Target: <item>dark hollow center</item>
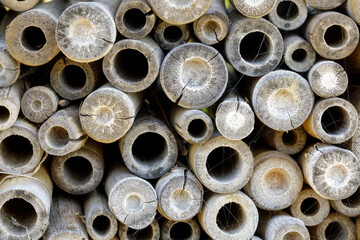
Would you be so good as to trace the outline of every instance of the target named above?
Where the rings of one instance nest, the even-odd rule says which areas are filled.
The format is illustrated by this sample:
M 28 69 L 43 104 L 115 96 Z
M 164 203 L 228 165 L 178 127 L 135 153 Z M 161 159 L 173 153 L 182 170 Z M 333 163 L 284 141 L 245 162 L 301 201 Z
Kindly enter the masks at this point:
M 188 223 L 184 222 L 178 222 L 180 223 L 176 223 L 171 227 L 170 232 L 170 239 L 174 240 L 191 239 L 192 233 L 192 229 L 190 225 Z
M 116 71 L 119 76 L 126 81 L 138 82 L 141 81 L 147 76 L 149 68 L 148 61 L 146 57 L 140 52 L 136 50 L 130 49 L 126 49 L 121 51 L 116 55 L 115 60 L 116 65 L 115 68 Z
M 145 228 L 140 230 L 136 230 L 131 228 L 128 228 L 127 233 L 127 238 L 130 240 L 138 240 L 149 239 L 153 239 L 153 231 L 151 225 L 150 225 Z
M 219 228 L 223 231 L 230 233 L 237 231 L 235 230 L 241 227 L 243 219 L 242 220 L 243 216 L 242 210 L 240 205 L 234 202 L 230 202 L 223 206 L 219 211 L 216 218 L 216 223 Z
M 233 149 L 229 147 L 219 147 L 215 149 L 208 155 L 206 164 L 207 170 L 210 176 L 220 181 L 230 181 L 237 176 L 237 174 L 241 166 L 239 168 L 240 162 L 240 158 L 238 153 Z
M 292 146 L 296 144 L 297 140 L 297 136 L 295 132 L 293 131 L 287 131 L 289 132 L 284 132 L 282 135 L 282 140 L 284 144 L 284 145 L 288 146 Z
M 9 108 L 7 108 L 4 106 L 0 106 L 0 124 L 6 123 L 9 119 L 10 117 L 10 113 L 8 109 Z
M 307 216 L 312 216 L 318 213 L 319 209 L 320 209 L 320 205 L 317 199 L 310 197 L 311 198 L 306 198 L 301 204 L 300 208 L 302 213 Z
M 240 45 L 240 54 L 244 60 L 250 63 L 261 64 L 266 61 L 266 60 L 269 56 L 271 51 L 271 43 L 268 36 L 261 32 L 253 32 L 248 34 L 241 40 Z
M 328 28 L 325 32 L 324 39 L 327 45 L 334 48 L 341 47 L 346 43 L 347 37 L 346 31 L 342 26 L 338 25 L 332 25 L 332 26 Z
M 326 227 L 325 232 L 325 234 L 326 240 L 335 240 L 344 239 L 348 239 L 348 232 L 347 228 L 340 223 L 335 221 L 336 222 L 332 222 Z
M 81 90 L 85 85 L 86 83 L 86 74 L 84 70 L 80 67 L 75 65 L 67 65 L 62 69 L 61 74 L 61 79 L 63 87 L 67 90 L 73 92 Z
M 88 183 L 91 178 L 92 178 L 93 172 L 93 168 L 90 162 L 86 158 L 79 156 L 74 156 L 76 157 L 71 157 L 64 162 L 63 167 L 63 171 L 64 177 L 70 181 L 75 185 L 80 185 Z
M 94 219 L 92 227 L 93 227 L 94 232 L 98 234 L 98 235 L 105 236 L 110 232 L 111 228 L 111 223 L 109 218 L 105 216 L 101 215 L 99 216 L 98 216 Z
M 141 10 L 135 8 L 128 10 L 124 15 L 123 20 L 125 27 L 131 31 L 139 31 L 145 26 L 146 22 L 146 16 Z
M 193 137 L 194 138 L 203 138 L 207 131 L 207 127 L 205 123 L 202 119 L 193 119 L 188 126 L 188 131 L 189 135 Z
M 279 17 L 285 20 L 291 20 L 297 17 L 299 13 L 299 11 L 298 7 L 294 2 L 290 1 L 283 1 L 279 3 L 277 7 L 277 13 Z
M 335 106 L 328 108 L 323 114 L 321 118 L 321 123 L 324 130 L 327 134 L 335 135 L 339 134 L 343 134 L 343 132 L 348 130 L 349 124 L 350 118 L 349 120 L 349 115 L 347 111 L 341 107 Z
M 355 208 L 359 206 L 360 204 L 360 188 L 358 188 L 356 192 L 352 195 L 349 197 L 345 199 L 343 199 L 341 200 L 344 205 L 350 208 Z
M 138 136 L 134 142 L 132 148 L 132 153 L 136 160 L 143 164 L 150 165 L 158 165 L 158 163 L 162 161 L 164 157 L 167 153 L 167 145 L 166 141 L 164 137 L 157 133 L 151 132 L 147 132 Z
M 20 167 L 28 163 L 31 159 L 33 155 L 33 147 L 30 141 L 26 138 L 22 136 L 18 135 L 10 135 L 3 140 L 0 145 L 0 153 L 3 159 L 3 161 L 11 166 L 18 167 Z
M 174 26 L 169 26 L 165 28 L 164 33 L 164 38 L 167 42 L 174 43 L 180 41 L 182 37 L 182 31 L 178 26 L 172 25 Z
M 299 48 L 294 51 L 292 55 L 292 59 L 296 62 L 302 62 L 306 60 L 307 56 L 307 51 L 301 48 Z
M 22 31 L 21 41 L 23 46 L 27 49 L 31 51 L 37 51 L 41 50 L 46 43 L 46 38 L 44 32 L 39 28 L 34 26 L 30 26 L 30 27 L 25 28 L 23 32 Z

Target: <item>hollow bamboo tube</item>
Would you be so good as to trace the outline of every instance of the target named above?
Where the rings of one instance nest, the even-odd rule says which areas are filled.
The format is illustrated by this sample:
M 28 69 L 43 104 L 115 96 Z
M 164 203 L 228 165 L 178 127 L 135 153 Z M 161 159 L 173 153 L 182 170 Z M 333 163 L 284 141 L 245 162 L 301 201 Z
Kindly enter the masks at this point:
M 266 143 L 267 144 L 272 148 L 283 153 L 291 155 L 298 153 L 305 147 L 307 138 L 307 135 L 305 131 L 302 127 L 300 127 L 286 132 L 284 131 L 278 131 L 268 128 L 267 127 L 264 131 L 264 136 L 263 138 Z
M 360 11 L 358 7 L 360 3 L 360 1 L 358 0 L 347 0 L 345 4 L 346 8 L 347 15 L 351 17 L 357 24 L 360 24 Z
M 216 127 L 220 134 L 229 139 L 234 140 L 239 140 L 243 139 L 249 135 L 253 131 L 255 122 L 255 114 L 250 106 L 243 98 L 236 94 L 232 94 L 222 101 L 218 106 L 215 115 L 215 119 Z
M 21 99 L 21 108 L 22 112 L 27 119 L 35 123 L 42 123 L 50 117 L 51 115 L 57 111 L 59 99 L 56 93 L 48 86 L 34 86 L 36 87 L 29 88 L 24 94 Z
M 175 167 L 169 172 L 160 178 L 157 182 L 155 189 L 157 194 L 158 200 L 158 210 L 161 215 L 170 220 L 175 221 L 183 221 L 188 220 L 192 218 L 200 211 L 203 201 L 203 196 L 204 192 L 203 188 L 201 184 L 194 175 L 188 169 L 181 167 Z
M 209 8 L 211 4 L 212 0 L 189 0 L 185 2 L 184 1 L 172 2 L 165 0 L 149 0 L 149 4 L 157 16 L 161 19 L 171 24 L 178 25 L 189 23 L 194 21 L 201 17 Z
M 77 105 L 73 105 L 59 111 L 55 113 L 42 124 L 39 130 L 38 136 L 41 147 L 47 152 L 52 155 L 59 156 L 63 156 L 69 153 L 77 150 L 81 148 L 85 143 L 88 137 L 83 130 L 80 123 L 79 116 L 79 108 Z
M 331 205 L 336 211 L 349 217 L 355 217 L 359 215 L 360 215 L 360 188 L 358 188 L 358 190 L 353 194 L 350 197 L 339 200 L 335 200 L 331 201 Z
M 269 19 L 274 25 L 280 29 L 287 31 L 291 31 L 297 29 L 302 26 L 305 22 L 307 18 L 308 14 L 308 10 L 306 4 L 304 0 L 278 0 L 274 7 L 268 15 Z
M 305 35 L 306 39 L 310 42 L 317 53 L 321 56 L 327 59 L 336 60 L 344 58 L 350 55 L 355 49 L 359 41 L 359 31 L 357 26 L 355 22 L 349 17 L 343 14 L 336 12 L 331 11 L 327 11 L 315 15 L 310 18 L 307 23 L 305 27 Z
M 53 1 L 51 2 L 45 2 L 38 5 L 34 8 L 28 11 L 22 13 L 15 17 L 14 19 L 9 25 L 6 30 L 5 38 L 8 49 L 10 53 L 17 61 L 30 66 L 39 66 L 48 62 L 56 56 L 60 51 L 55 38 L 55 31 L 59 17 L 64 8 L 64 1 Z
M 259 219 L 258 211 L 254 203 L 247 195 L 240 191 L 238 191 L 231 194 L 224 195 L 211 192 L 205 197 L 203 206 L 198 216 L 202 229 L 213 239 L 249 239 L 255 234 Z
M 235 8 L 243 15 L 250 18 L 259 18 L 264 16 L 268 14 L 274 7 L 276 3 L 276 0 L 263 0 L 257 1 L 237 0 L 230 0 L 230 1 Z
M 262 240 L 260 237 L 254 236 L 249 240 Z
M 345 92 L 348 86 L 348 77 L 347 73 L 341 65 L 333 61 L 322 60 L 317 62 L 317 63 L 313 65 L 308 73 L 308 78 L 311 87 L 314 92 L 319 96 L 323 98 L 327 98 L 339 96 Z
M 120 0 L 97 0 L 90 2 L 85 2 L 78 0 L 64 10 L 59 19 L 56 30 L 56 40 L 62 52 L 70 59 L 77 62 L 92 62 L 103 58 L 112 48 L 116 38 L 117 31 L 114 19 L 116 11 L 120 3 Z
M 190 28 L 189 26 L 185 24 L 181 25 L 173 25 L 164 21 L 159 21 L 159 22 L 155 27 L 154 38 L 157 43 L 162 49 L 170 51 L 171 50 L 176 47 L 189 41 L 190 37 Z
M 106 77 L 111 84 L 117 88 L 125 92 L 139 92 L 149 87 L 157 78 L 162 60 L 164 55 L 160 47 L 156 43 L 156 42 L 149 37 L 138 40 L 132 39 L 125 39 L 118 41 L 110 51 L 104 58 L 103 63 L 103 70 Z
M 172 106 L 170 112 L 170 122 L 173 127 L 179 135 L 191 144 L 200 144 L 204 143 L 210 139 L 213 133 L 214 129 L 214 124 L 211 118 L 207 114 L 200 110 L 196 109 L 185 109 L 180 107 Z
M 21 0 L 23 1 L 15 0 L 1 0 L 0 2 L 6 6 L 7 7 L 14 11 L 21 12 L 29 10 L 34 7 L 38 4 L 40 0 Z
M 142 114 L 144 115 L 138 116 L 130 130 L 119 140 L 119 148 L 125 164 L 131 172 L 142 178 L 149 179 L 155 179 L 161 177 L 173 167 L 177 159 L 178 151 L 176 140 L 173 134 L 166 124 L 154 116 Z
M 108 198 L 108 204 L 110 209 L 114 215 L 121 223 L 125 224 L 131 228 L 138 230 L 145 228 L 153 222 L 156 212 L 157 202 L 157 198 L 155 190 L 151 184 L 145 180 L 134 175 L 124 166 L 118 165 L 114 165 L 111 169 L 105 181 L 105 188 Z
M 49 224 L 49 218 L 52 195 L 52 183 L 49 175 L 44 167 L 42 167 L 31 177 L 20 176 L 16 177 L 10 177 L 4 174 L 0 186 L 0 234 L 2 239 L 39 239 L 43 235 Z
M 325 199 L 321 197 L 314 191 L 310 188 L 306 187 L 301 192 L 298 197 L 290 207 L 290 212 L 292 216 L 299 219 L 304 222 L 305 226 L 315 226 L 319 224 L 329 215 L 330 211 L 330 205 L 329 200 Z
M 284 60 L 287 66 L 292 70 L 298 72 L 305 72 L 309 71 L 314 64 L 316 60 L 316 53 L 310 43 L 309 43 L 301 37 L 295 34 L 291 34 L 284 38 Z
M 161 227 L 161 239 L 166 240 L 173 240 L 177 239 L 190 240 L 200 240 L 201 234 L 201 230 L 199 225 L 196 220 L 192 219 L 188 219 L 190 220 L 175 222 L 177 221 L 166 220 L 164 221 Z
M 263 151 L 255 156 L 254 163 L 255 161 L 254 170 L 250 179 L 244 189 L 246 194 L 252 199 L 258 208 L 271 211 L 284 209 L 290 206 L 296 199 L 300 193 L 303 185 L 303 177 L 299 165 L 290 156 L 284 153 L 276 151 Z
M 242 140 L 235 141 L 227 139 L 219 134 L 218 132 L 215 132 L 212 138 L 204 144 L 191 145 L 189 151 L 189 165 L 201 183 L 211 191 L 224 194 L 232 193 L 242 188 L 249 180 L 253 171 L 254 162 L 252 153 L 247 145 Z
M 259 79 L 253 83 L 253 87 L 250 92 L 250 97 L 254 111 L 259 119 L 267 126 L 275 130 L 282 131 L 287 131 L 297 128 L 303 124 L 310 114 L 314 103 L 314 96 L 310 86 L 307 80 L 295 72 L 284 70 L 278 70 L 269 73 Z
M 55 156 L 52 161 L 51 168 L 51 172 L 54 183 L 63 190 L 71 194 L 85 194 L 94 190 L 101 182 L 104 172 L 104 157 L 102 147 L 100 144 L 89 139 L 84 146 L 78 150 L 69 153 L 63 156 Z
M 160 80 L 162 88 L 167 96 L 171 101 L 184 108 L 198 109 L 210 106 L 220 98 L 226 89 L 228 78 L 228 73 L 225 61 L 221 54 L 214 48 L 200 43 L 190 43 L 188 44 L 184 44 L 175 48 L 166 55 L 162 64 L 160 71 Z
M 139 230 L 133 229 L 124 224 L 120 223 L 119 226 L 119 235 L 120 239 L 125 240 L 140 240 L 144 239 L 151 240 L 159 240 L 160 238 L 160 228 L 157 220 L 154 220 L 151 224 L 144 228 Z
M 322 10 L 328 10 L 333 9 L 340 6 L 341 4 L 345 2 L 345 0 L 305 0 L 307 4 L 314 8 Z
M 328 143 L 335 144 L 344 142 L 350 139 L 354 134 L 358 124 L 358 114 L 354 106 L 349 102 L 341 98 L 336 97 L 332 98 L 318 100 L 315 104 L 313 109 L 308 119 L 304 122 L 303 126 L 307 133 L 316 138 Z
M 50 78 L 50 82 L 53 89 L 62 97 L 69 100 L 75 100 L 80 99 L 86 96 L 94 90 L 98 85 L 102 76 L 101 62 L 99 61 L 87 63 L 79 63 L 71 60 L 65 57 L 62 57 L 55 63 L 51 71 Z
M 151 7 L 149 5 L 147 0 L 122 0 L 116 14 L 115 20 L 116 26 L 118 30 L 124 37 L 134 39 L 140 39 L 148 35 L 154 27 L 156 19 L 156 15 L 152 11 Z
M 220 0 L 213 0 L 210 7 L 206 13 L 204 14 L 197 20 L 193 24 L 194 32 L 198 39 L 202 42 L 208 45 L 212 45 L 217 43 L 223 40 L 226 36 L 228 32 L 229 26 L 229 19 L 226 12 L 224 1 Z
M 85 226 L 80 217 L 83 213 L 82 207 L 77 199 L 65 193 L 59 191 L 53 198 L 50 219 L 49 227 L 46 231 L 43 237 L 43 240 L 73 239 L 74 240 L 89 240 L 88 235 Z
M 356 235 L 359 236 L 360 236 L 360 217 L 357 217 L 356 220 Z
M 322 197 L 331 200 L 338 200 L 350 197 L 351 195 L 355 193 L 360 185 L 360 179 L 359 175 L 360 171 L 359 159 L 350 151 L 339 147 L 321 143 L 317 143 L 304 150 L 299 158 L 299 160 L 304 176 L 304 181 L 311 186 L 316 193 Z
M 91 238 L 95 240 L 111 240 L 116 235 L 118 228 L 118 224 L 117 220 L 113 215 L 110 210 L 107 204 L 107 198 L 105 194 L 96 188 L 95 190 L 87 195 L 84 204 L 85 223 L 87 231 Z
M 275 69 L 280 62 L 282 58 L 284 46 L 283 39 L 279 30 L 270 22 L 262 18 L 255 19 L 247 18 L 237 13 L 232 12 L 230 17 L 232 24 L 224 43 L 225 49 L 225 55 L 234 68 L 241 73 L 252 77 L 265 75 Z

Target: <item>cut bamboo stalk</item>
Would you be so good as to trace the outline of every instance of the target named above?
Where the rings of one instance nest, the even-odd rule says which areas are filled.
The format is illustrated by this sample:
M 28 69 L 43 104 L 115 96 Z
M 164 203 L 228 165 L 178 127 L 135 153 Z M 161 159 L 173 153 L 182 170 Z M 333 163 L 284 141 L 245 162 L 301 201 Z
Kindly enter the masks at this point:
M 265 129 L 263 138 L 268 145 L 272 148 L 283 153 L 291 155 L 298 153 L 305 147 L 307 138 L 307 135 L 305 131 L 302 127 L 300 127 L 286 132 L 284 131 L 278 131 L 268 128 Z
M 347 198 L 341 200 L 337 200 L 331 201 L 331 205 L 336 211 L 349 217 L 358 217 L 356 216 L 360 215 L 360 188 L 358 188 L 358 189 L 354 194 Z
M 344 4 L 345 0 L 305 0 L 307 4 L 314 8 L 322 10 L 328 10 L 333 9 L 339 7 L 343 2 Z
M 208 45 L 212 45 L 217 43 L 223 40 L 226 36 L 228 32 L 229 28 L 229 19 L 226 12 L 224 1 L 220 0 L 213 0 L 210 7 L 207 12 L 200 17 L 200 18 L 193 23 L 194 32 L 198 39 L 202 42 Z
M 357 217 L 356 220 L 356 235 L 359 236 L 360 236 L 360 217 Z
M 317 143 L 310 146 L 302 152 L 299 160 L 304 176 L 304 181 L 311 186 L 316 193 L 322 197 L 331 200 L 339 200 L 350 197 L 352 195 L 356 192 L 360 185 L 360 168 L 359 161 L 354 154 L 350 151 L 339 147 L 321 143 Z
M 279 30 L 270 22 L 262 18 L 255 19 L 247 18 L 239 14 L 233 12 L 231 15 L 232 24 L 224 43 L 225 45 L 225 55 L 234 68 L 241 73 L 250 76 L 262 76 L 274 70 L 280 62 L 282 58 L 284 46 L 282 36 Z
M 360 60 L 359 62 L 360 56 L 360 41 L 359 43 L 353 52 L 346 58 L 345 59 L 344 66 L 346 66 L 346 72 L 350 75 L 356 75 L 360 74 L 360 66 L 359 68 Z
M 268 14 L 275 6 L 277 0 L 262 0 L 258 1 L 238 0 L 230 0 L 230 1 L 235 8 L 243 15 L 250 18 L 260 18 Z
M 66 8 L 60 17 L 56 29 L 56 40 L 62 52 L 70 59 L 77 62 L 92 62 L 103 58 L 110 50 L 112 48 L 116 38 L 117 31 L 114 19 L 116 11 L 120 3 L 120 0 L 97 0 L 90 2 L 84 2 L 80 0 Z
M 116 26 L 118 30 L 124 37 L 134 39 L 139 39 L 143 38 L 149 34 L 153 28 L 155 24 L 156 19 L 156 15 L 152 11 L 151 7 L 149 5 L 147 0 L 122 0 L 116 14 L 115 20 Z
M 189 165 L 201 183 L 210 190 L 214 192 L 225 194 L 234 192 L 242 188 L 249 180 L 253 171 L 254 162 L 252 153 L 249 147 L 242 140 L 235 141 L 227 139 L 216 132 L 210 140 L 205 143 L 200 145 L 198 144 L 190 146 L 189 159 Z
M 321 60 L 314 64 L 308 73 L 308 78 L 311 87 L 314 92 L 319 96 L 323 98 L 327 98 L 339 96 L 345 92 L 348 86 L 348 76 L 346 72 L 342 66 L 336 62 L 332 61 Z
M 240 191 L 238 191 L 231 194 L 225 195 L 210 192 L 204 200 L 204 204 L 198 216 L 200 224 L 205 232 L 213 239 L 249 239 L 255 234 L 259 219 L 258 211 L 254 203 L 247 195 Z
M 40 4 L 28 11 L 22 13 L 15 17 L 14 19 L 9 25 L 6 30 L 5 38 L 8 49 L 10 53 L 17 61 L 30 66 L 39 66 L 48 62 L 56 56 L 60 51 L 55 38 L 55 29 L 60 15 L 64 8 L 64 1 L 53 1 Z
M 308 119 L 304 122 L 303 126 L 307 133 L 316 138 L 328 143 L 335 144 L 344 142 L 350 139 L 354 134 L 358 124 L 358 114 L 354 106 L 349 102 L 341 98 L 336 97 L 332 98 L 318 100 L 315 104 L 313 109 Z
M 108 204 L 110 209 L 114 215 L 121 223 L 125 224 L 131 228 L 138 230 L 145 228 L 152 223 L 156 214 L 157 198 L 155 190 L 151 184 L 145 180 L 134 175 L 124 166 L 116 165 L 111 168 L 109 173 L 105 181 L 105 188 L 108 198 Z
M 162 49 L 170 51 L 171 50 L 176 47 L 189 41 L 190 37 L 190 28 L 187 24 L 181 25 L 173 25 L 164 21 L 159 21 L 159 22 L 155 27 L 154 38 L 157 43 Z
M 278 70 L 269 73 L 254 82 L 254 86 L 250 92 L 250 97 L 254 111 L 259 119 L 267 126 L 275 130 L 282 131 L 287 131 L 297 128 L 303 124 L 310 114 L 314 104 L 314 96 L 308 81 L 300 75 L 294 72 L 285 70 Z
M 20 104 L 21 98 L 24 92 L 24 85 L 23 81 L 18 80 L 20 81 L 17 81 L 13 84 L 8 87 L 0 88 L 0 131 L 3 131 L 11 127 L 15 122 L 18 117 L 20 110 Z
M 185 109 L 180 107 L 172 106 L 170 112 L 170 122 L 173 127 L 180 136 L 184 139 L 191 144 L 200 144 L 204 143 L 210 139 L 213 133 L 214 129 L 214 124 L 211 118 L 207 114 L 200 110 L 196 109 Z
M 360 1 L 358 0 L 347 0 L 345 4 L 346 8 L 347 15 L 351 17 L 357 24 L 360 24 L 360 11 L 358 7 L 360 3 Z
M 304 0 L 278 0 L 275 5 L 275 6 L 268 15 L 270 21 L 278 28 L 287 31 L 291 31 L 297 29 L 302 26 L 305 22 L 307 18 L 308 14 L 308 10 L 306 4 Z
M 310 43 L 309 43 L 301 37 L 296 34 L 292 34 L 284 37 L 284 60 L 287 66 L 292 70 L 298 72 L 305 72 L 309 71 L 314 64 L 316 60 L 316 53 Z
M 73 239 L 74 240 L 89 240 L 88 235 L 84 224 L 81 219 L 83 212 L 82 208 L 78 200 L 70 195 L 63 193 L 59 191 L 53 198 L 50 219 L 49 227 L 46 231 L 43 237 L 43 240 Z
M 147 179 L 155 179 L 161 177 L 173 167 L 176 162 L 178 153 L 177 143 L 175 137 L 166 124 L 154 116 L 148 115 L 142 115 L 137 118 L 129 131 L 119 140 L 119 148 L 125 164 L 130 171 L 140 177 Z
M 150 225 L 144 228 L 139 230 L 133 229 L 124 224 L 120 223 L 119 224 L 119 235 L 120 239 L 125 240 L 141 240 L 145 239 L 150 240 L 159 240 L 160 238 L 160 228 L 157 220 L 154 220 Z
M 116 235 L 118 228 L 118 223 L 116 218 L 112 214 L 107 204 L 107 199 L 106 195 L 99 190 L 94 190 L 93 192 L 87 195 L 85 201 L 84 205 L 85 223 L 88 233 L 92 239 L 97 240 L 111 240 Z
M 30 88 L 26 91 L 22 97 L 21 102 L 21 108 L 22 112 L 26 118 L 35 123 L 42 123 L 50 117 L 54 113 L 57 111 L 59 99 L 56 93 L 48 86 L 37 86 Z
M 7 7 L 14 11 L 21 12 L 29 10 L 34 7 L 38 4 L 40 0 L 19 0 L 1 0 L 0 2 L 6 6 Z
M 132 39 L 126 39 L 118 41 L 111 50 L 105 57 L 103 61 L 103 70 L 106 77 L 111 84 L 117 88 L 125 92 L 139 92 L 149 87 L 157 78 L 162 60 L 164 55 L 160 47 L 156 43 L 156 42 L 149 37 L 138 40 Z
M 35 124 L 30 122 L 27 120 L 19 117 L 12 127 L 4 131 L 0 131 L 0 171 L 17 174 L 22 174 L 27 173 L 31 171 L 37 167 L 42 157 L 44 151 L 43 151 L 38 140 L 38 131 L 39 127 Z
M 54 183 L 63 190 L 71 194 L 85 194 L 94 190 L 101 182 L 104 172 L 104 157 L 102 147 L 99 143 L 88 139 L 84 147 L 76 151 L 71 152 L 63 156 L 55 156 L 52 161 L 51 168 L 51 172 Z
M 196 220 L 192 219 L 190 219 L 186 221 L 175 222 L 177 221 L 165 220 L 163 223 L 161 227 L 161 239 L 166 240 L 173 240 L 177 239 L 190 240 L 200 240 L 201 230 L 199 225 Z
M 239 140 L 243 139 L 249 135 L 253 131 L 255 122 L 255 114 L 250 106 L 243 98 L 236 94 L 234 94 L 229 96 L 221 102 L 218 106 L 216 111 L 215 118 L 216 127 L 220 134 L 227 138 L 231 140 Z
M 353 136 L 346 142 L 346 148 L 353 152 L 354 155 L 359 159 L 360 159 L 360 128 L 359 123 L 358 125 Z
M 328 200 L 321 197 L 314 191 L 310 188 L 304 188 L 290 208 L 290 212 L 292 216 L 299 219 L 304 222 L 305 226 L 315 226 L 319 224 L 329 215 L 330 209 L 330 204 Z
M 158 199 L 158 210 L 161 215 L 168 219 L 172 221 L 185 221 L 190 219 L 194 217 L 200 210 L 202 206 L 204 190 L 201 184 L 194 175 L 188 169 L 181 167 L 175 167 L 169 172 L 160 178 L 157 183 L 155 187 Z
M 272 211 L 285 209 L 293 203 L 301 192 L 303 184 L 303 178 L 301 170 L 297 163 L 288 155 L 284 153 L 276 151 L 263 151 L 255 156 L 254 163 L 255 161 L 254 170 L 250 179 L 244 189 L 246 194 L 252 199 L 258 208 Z
M 205 108 L 215 103 L 222 95 L 226 89 L 228 78 L 228 74 L 225 61 L 219 52 L 213 47 L 198 43 L 191 43 L 187 44 L 184 44 L 175 48 L 166 55 L 160 70 L 160 80 L 162 88 L 169 99 L 173 102 L 184 108 Z
M 65 57 L 58 60 L 54 65 L 51 71 L 50 78 L 50 82 L 53 89 L 62 97 L 69 100 L 75 100 L 80 99 L 86 96 L 92 92 L 98 85 L 102 76 L 101 62 L 99 61 L 88 63 L 79 63 Z
M 149 4 L 158 17 L 163 20 L 171 24 L 178 25 L 189 23 L 194 21 L 201 17 L 209 8 L 211 4 L 212 0 L 196 0 L 178 1 L 156 0 L 149 0 Z
M 44 167 L 41 167 L 36 174 L 31 177 L 20 176 L 16 177 L 3 175 L 3 176 L 0 186 L 0 208 L 1 212 L 0 219 L 0 234 L 2 239 L 39 239 L 43 235 L 49 224 L 49 218 L 52 195 L 52 183 L 49 175 Z
M 315 15 L 310 18 L 305 27 L 305 35 L 306 39 L 310 42 L 317 53 L 321 56 L 327 59 L 336 60 L 344 58 L 350 55 L 355 49 L 359 41 L 359 31 L 357 26 L 355 22 L 349 17 L 343 14 L 336 12 L 331 11 L 327 11 Z
M 249 240 L 262 240 L 260 237 L 254 236 Z
M 69 153 L 77 150 L 81 148 L 85 143 L 88 137 L 83 130 L 80 123 L 79 116 L 79 108 L 77 105 L 73 105 L 59 111 L 55 113 L 48 119 L 42 124 L 39 130 L 38 136 L 41 147 L 47 152 L 52 155 L 59 156 L 63 156 Z
M 104 85 L 86 97 L 80 108 L 80 119 L 83 130 L 93 139 L 99 142 L 108 143 L 115 142 L 126 134 L 133 124 L 135 118 L 142 104 L 143 98 L 143 94 L 139 93 L 125 93 L 115 88 L 110 83 Z

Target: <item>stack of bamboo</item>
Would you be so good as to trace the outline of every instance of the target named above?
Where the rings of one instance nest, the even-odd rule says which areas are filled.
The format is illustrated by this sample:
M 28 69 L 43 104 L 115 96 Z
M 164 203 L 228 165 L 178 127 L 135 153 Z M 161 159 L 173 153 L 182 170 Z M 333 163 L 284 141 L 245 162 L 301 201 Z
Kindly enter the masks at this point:
M 135 0 L 1 0 L 0 15 L 0 239 L 184 239 L 267 239 L 272 240 L 339 239 L 360 240 L 360 185 L 360 127 L 358 123 L 360 107 L 360 46 L 359 42 L 360 0 L 230 0 Z

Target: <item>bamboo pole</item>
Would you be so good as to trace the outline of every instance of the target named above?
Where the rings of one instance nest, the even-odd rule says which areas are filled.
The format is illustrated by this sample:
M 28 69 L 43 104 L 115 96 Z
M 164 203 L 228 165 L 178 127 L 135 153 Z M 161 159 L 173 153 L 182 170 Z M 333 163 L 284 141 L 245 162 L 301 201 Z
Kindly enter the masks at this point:
M 196 220 L 192 219 L 190 219 L 186 221 L 182 221 L 178 222 L 169 220 L 165 220 L 161 226 L 161 239 L 166 240 L 182 239 L 185 240 L 200 240 L 201 234 L 201 230 L 199 225 Z
M 139 230 L 133 229 L 126 225 L 121 223 L 119 225 L 119 233 L 120 239 L 125 240 L 134 240 L 138 239 L 139 240 L 143 239 L 152 240 L 159 240 L 160 238 L 160 228 L 157 220 L 154 220 L 150 225 L 144 228 Z
M 341 4 L 345 2 L 345 0 L 305 0 L 307 4 L 314 8 L 322 10 L 328 10 L 333 9 L 340 6 Z
M 360 215 L 360 188 L 358 188 L 358 189 L 354 194 L 347 198 L 339 200 L 335 200 L 331 201 L 331 205 L 336 211 L 349 217 L 358 217 L 356 216 Z
M 345 4 L 346 8 L 347 15 L 351 17 L 357 24 L 360 24 L 360 10 L 358 8 L 360 1 L 358 0 L 347 0 Z
M 242 14 L 247 17 L 252 18 L 260 18 L 266 15 L 274 8 L 276 1 L 277 0 L 263 0 L 257 1 L 237 0 L 230 0 L 230 1 L 235 8 Z
M 169 51 L 176 47 L 189 41 L 190 37 L 190 28 L 189 26 L 185 24 L 181 25 L 175 25 L 168 23 L 164 21 L 159 21 L 159 22 L 155 27 L 154 35 L 154 39 L 157 43 L 163 50 L 167 50 Z
M 23 1 L 15 0 L 1 0 L 1 3 L 5 5 L 7 7 L 14 11 L 21 12 L 29 10 L 34 7 L 38 4 L 40 0 L 21 0 Z

